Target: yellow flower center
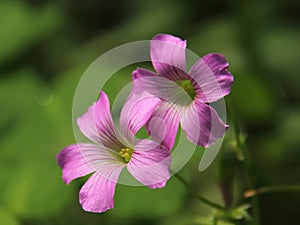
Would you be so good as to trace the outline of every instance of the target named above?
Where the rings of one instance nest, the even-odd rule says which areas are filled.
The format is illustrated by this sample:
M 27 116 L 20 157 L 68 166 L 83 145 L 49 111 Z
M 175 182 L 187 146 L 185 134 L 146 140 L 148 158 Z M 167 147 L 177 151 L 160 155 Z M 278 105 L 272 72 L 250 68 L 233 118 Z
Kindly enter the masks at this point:
M 119 155 L 126 161 L 124 162 L 129 162 L 131 158 L 133 151 L 132 149 L 128 148 L 123 148 L 119 153 Z
M 179 86 L 185 90 L 185 91 L 191 98 L 193 100 L 196 94 L 194 87 L 191 81 L 189 80 L 180 80 L 176 82 Z

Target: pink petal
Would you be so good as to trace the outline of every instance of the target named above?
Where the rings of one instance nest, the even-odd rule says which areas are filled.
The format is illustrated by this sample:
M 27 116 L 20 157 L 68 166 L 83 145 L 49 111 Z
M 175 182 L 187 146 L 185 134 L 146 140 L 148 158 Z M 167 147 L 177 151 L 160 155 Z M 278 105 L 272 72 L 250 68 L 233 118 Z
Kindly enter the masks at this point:
M 199 89 L 197 92 L 197 94 L 202 101 L 203 102 L 213 102 L 218 100 L 226 95 L 230 93 L 231 87 L 233 82 L 233 78 L 232 74 L 228 70 L 228 63 L 223 55 L 211 53 L 206 55 L 196 62 L 189 72 L 190 76 L 194 79 L 194 81 Z
M 124 166 L 125 164 L 121 162 L 121 161 L 117 159 L 119 157 L 118 152 L 108 149 L 98 145 L 92 144 L 75 144 L 65 147 L 57 156 L 57 161 L 59 165 L 62 169 L 63 177 L 64 182 L 68 184 L 73 180 L 79 177 L 81 177 L 93 172 L 101 173 L 106 170 L 109 165 L 115 166 L 119 165 Z
M 82 133 L 91 140 L 97 143 L 105 146 L 112 149 L 121 149 L 124 145 L 119 141 L 120 139 L 118 132 L 117 132 L 113 123 L 110 111 L 110 105 L 109 100 L 106 94 L 101 90 L 99 100 L 93 104 L 84 115 L 78 118 L 77 121 L 79 127 Z
M 151 77 L 153 76 L 154 77 L 159 75 L 149 70 L 141 68 L 138 68 L 132 72 L 132 79 L 133 81 L 140 78 Z
M 94 171 L 101 174 L 101 175 L 105 177 L 105 173 L 108 168 L 122 166 L 124 167 L 126 165 L 120 157 L 119 152 L 111 149 L 105 148 L 105 147 L 92 144 L 85 144 L 79 148 L 80 151 L 84 159 L 93 170 Z
M 164 77 L 158 76 L 154 73 L 146 69 L 138 68 L 133 73 L 133 83 L 132 92 L 136 94 L 142 93 L 146 92 L 170 103 L 180 105 L 185 105 L 191 103 L 191 99 L 187 93 L 174 81 Z
M 85 211 L 101 213 L 106 211 L 114 207 L 114 199 L 115 187 L 120 173 L 123 167 L 118 165 L 114 167 L 110 167 L 105 171 L 103 171 L 104 175 L 98 173 L 94 173 L 84 185 L 81 189 L 79 195 L 80 203 Z
M 57 160 L 63 171 L 63 180 L 67 183 L 78 177 L 86 175 L 90 173 L 95 172 L 83 187 L 80 192 L 80 202 L 84 210 L 94 212 L 103 212 L 113 207 L 113 201 L 114 189 L 121 171 L 126 165 L 117 159 L 118 157 L 117 152 L 110 150 L 94 144 L 75 144 L 67 147 L 60 152 L 57 157 Z
M 62 170 L 62 177 L 65 183 L 68 184 L 73 180 L 91 173 L 95 171 L 90 166 L 86 161 L 83 156 L 80 149 L 83 148 L 87 148 L 91 145 L 89 144 L 76 144 L 65 147 L 57 156 L 57 161 Z
M 144 139 L 145 140 L 139 140 L 136 144 L 130 161 L 127 166 L 128 170 L 138 181 L 147 186 L 151 188 L 163 188 L 170 177 L 169 168 L 171 161 L 170 151 L 165 147 L 153 141 Z
M 150 54 L 152 63 L 154 68 L 160 75 L 173 80 L 178 80 L 183 79 L 188 76 L 185 74 L 186 64 L 185 52 L 186 46 L 186 41 L 176 37 L 170 35 L 164 34 L 159 34 L 154 37 L 151 41 L 150 48 Z
M 152 139 L 158 143 L 160 143 L 168 147 L 170 151 L 173 147 L 175 141 L 179 123 L 179 116 L 177 111 L 175 107 L 167 102 L 166 101 L 162 101 L 156 108 L 146 125 L 147 130 Z
M 228 126 L 223 123 L 214 109 L 208 105 L 202 103 L 195 100 L 191 105 L 181 112 L 181 124 L 182 128 L 186 133 L 189 140 L 195 144 L 199 145 L 206 148 L 213 144 L 219 138 L 223 136 Z
M 150 117 L 155 108 L 160 101 L 160 99 L 153 96 L 146 92 L 139 94 L 131 93 L 123 107 L 121 112 L 120 119 L 120 127 L 124 136 L 128 139 L 129 143 L 133 144 L 135 135 L 141 127 L 143 127 Z

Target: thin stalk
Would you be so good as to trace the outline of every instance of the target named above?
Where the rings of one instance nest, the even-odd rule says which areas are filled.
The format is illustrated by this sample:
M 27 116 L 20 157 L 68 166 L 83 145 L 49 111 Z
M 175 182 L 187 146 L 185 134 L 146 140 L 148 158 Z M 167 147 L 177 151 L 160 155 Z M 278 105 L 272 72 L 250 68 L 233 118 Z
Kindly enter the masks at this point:
M 273 185 L 275 186 L 270 186 L 264 187 L 254 190 L 249 190 L 244 193 L 244 197 L 247 198 L 249 198 L 255 196 L 259 194 L 262 194 L 276 192 L 287 192 L 296 191 L 300 191 L 300 185 Z
M 218 224 L 218 220 L 215 216 L 213 219 L 213 225 L 217 225 Z
M 209 206 L 215 209 L 223 211 L 229 211 L 226 208 L 220 205 L 205 198 L 199 195 L 194 193 L 190 188 L 190 186 L 186 180 L 181 176 L 178 174 L 173 175 L 189 190 L 192 195 L 196 199 Z
M 235 135 L 235 138 L 240 149 L 241 149 L 243 156 L 244 154 L 245 159 L 243 163 L 243 168 L 248 185 L 250 189 L 255 189 L 254 180 L 254 179 L 251 175 L 250 168 L 251 170 L 252 164 L 252 159 L 246 144 L 245 143 L 241 141 L 241 131 L 238 123 L 238 119 L 234 109 L 233 104 L 230 98 L 228 97 L 227 96 L 226 102 L 227 107 L 231 116 L 231 123 L 232 123 Z M 260 210 L 259 206 L 258 199 L 255 195 L 251 200 L 251 203 L 253 211 L 253 225 L 260 225 Z

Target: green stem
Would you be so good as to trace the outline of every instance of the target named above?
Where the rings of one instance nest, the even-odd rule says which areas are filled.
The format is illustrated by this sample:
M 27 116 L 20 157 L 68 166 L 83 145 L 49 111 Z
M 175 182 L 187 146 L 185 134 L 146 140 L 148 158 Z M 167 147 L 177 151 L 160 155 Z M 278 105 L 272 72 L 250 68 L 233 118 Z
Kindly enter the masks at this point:
M 182 176 L 177 173 L 175 173 L 174 176 L 175 177 L 188 189 L 190 189 L 190 185 L 188 183 Z
M 241 132 L 240 127 L 236 118 L 236 113 L 234 109 L 233 103 L 229 96 L 226 99 L 226 106 L 229 112 L 230 116 L 230 121 L 233 127 L 234 133 L 235 138 L 238 145 L 238 147 L 242 148 L 243 146 L 243 144 L 241 140 L 241 135 L 240 137 Z
M 207 205 L 218 210 L 224 211 L 228 211 L 227 209 L 220 205 L 205 198 L 199 195 L 194 193 L 190 188 L 190 186 L 186 180 L 181 176 L 179 174 L 175 174 L 174 177 L 175 177 L 189 190 L 193 197 L 194 197 L 198 200 Z
M 231 116 L 231 122 L 233 126 L 236 141 L 241 152 L 239 153 L 243 154 L 243 158 L 245 158 L 244 162 L 243 163 L 243 168 L 248 185 L 250 189 L 255 189 L 255 184 L 254 177 L 251 176 L 251 171 L 253 164 L 253 160 L 250 153 L 248 148 L 247 147 L 246 143 L 241 141 L 241 132 L 240 127 L 238 123 L 238 118 L 235 112 L 233 104 L 230 98 L 228 96 L 226 99 L 227 106 L 229 113 Z M 253 211 L 253 225 L 260 225 L 260 211 L 259 207 L 258 198 L 255 196 L 251 199 L 251 203 Z
M 218 224 L 218 220 L 215 216 L 213 219 L 213 225 L 217 225 Z

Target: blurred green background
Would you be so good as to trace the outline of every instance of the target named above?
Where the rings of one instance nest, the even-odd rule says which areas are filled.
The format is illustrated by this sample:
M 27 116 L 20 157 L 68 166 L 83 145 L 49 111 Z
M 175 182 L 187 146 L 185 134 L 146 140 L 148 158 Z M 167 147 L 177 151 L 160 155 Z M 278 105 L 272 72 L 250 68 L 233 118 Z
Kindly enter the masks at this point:
M 56 163 L 55 156 L 65 146 L 75 142 L 72 130 L 72 101 L 76 86 L 88 65 L 106 51 L 121 44 L 139 40 L 148 40 L 158 33 L 169 33 L 188 40 L 188 48 L 201 56 L 210 52 L 219 52 L 226 56 L 235 79 L 230 98 L 243 132 L 247 136 L 248 154 L 251 159 L 250 173 L 256 187 L 278 184 L 297 184 L 300 180 L 300 97 L 300 43 L 299 14 L 300 2 L 291 0 L 213 1 L 189 0 L 144 1 L 132 0 L 127 1 L 65 0 L 58 1 L 42 0 L 0 0 L 0 7 L 0 225 L 72 225 L 175 224 L 210 224 L 211 209 L 191 198 L 180 182 L 173 177 L 164 189 L 154 191 L 144 187 L 133 187 L 117 186 L 114 209 L 104 214 L 92 214 L 83 211 L 78 202 L 78 192 L 85 179 L 80 179 L 67 186 L 62 182 L 60 169 Z M 246 202 L 242 194 L 248 187 L 241 162 L 230 156 L 230 150 L 224 148 L 209 170 L 199 173 L 197 168 L 203 149 L 199 149 L 181 172 L 201 195 L 222 203 L 221 187 L 234 187 L 234 204 Z M 261 224 L 280 224 L 299 225 L 300 192 L 278 192 L 258 196 Z M 105 86 L 112 101 L 118 89 L 131 81 L 130 71 L 120 72 Z M 231 140 L 232 128 L 228 132 L 226 139 Z

